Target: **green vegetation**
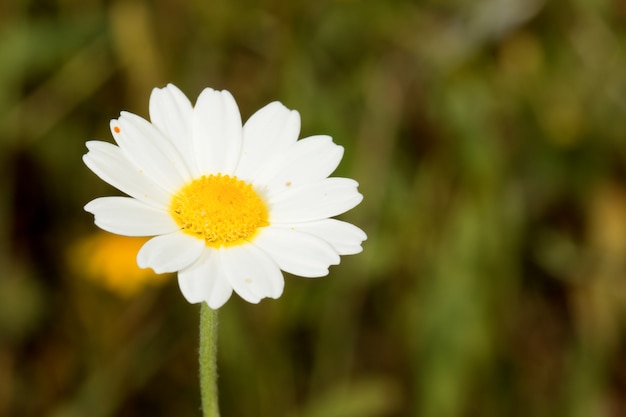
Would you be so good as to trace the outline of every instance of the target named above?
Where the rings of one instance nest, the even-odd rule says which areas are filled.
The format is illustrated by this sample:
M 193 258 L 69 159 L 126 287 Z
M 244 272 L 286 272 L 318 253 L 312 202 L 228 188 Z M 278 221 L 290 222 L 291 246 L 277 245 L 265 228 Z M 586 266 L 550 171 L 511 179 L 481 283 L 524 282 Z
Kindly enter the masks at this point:
M 0 5 L 0 416 L 104 417 L 111 416 L 199 416 L 198 337 L 199 306 L 185 303 L 174 278 L 123 298 L 84 277 L 89 259 L 76 259 L 71 247 L 97 229 L 82 206 L 94 197 L 116 193 L 81 164 L 86 139 L 110 140 L 108 121 L 124 109 L 147 117 L 150 90 L 172 82 L 194 99 L 205 86 L 232 91 L 245 119 L 267 102 L 278 100 L 302 113 L 302 136 L 329 134 L 347 150 L 336 175 L 357 178 L 366 200 L 343 218 L 361 226 L 369 235 L 363 254 L 343 258 L 326 279 L 310 280 L 287 276 L 284 296 L 252 306 L 234 296 L 220 311 L 218 364 L 221 414 L 225 417 L 490 417 L 617 416 L 626 413 L 626 8 L 619 0 L 518 0 L 330 1 L 25 0 Z

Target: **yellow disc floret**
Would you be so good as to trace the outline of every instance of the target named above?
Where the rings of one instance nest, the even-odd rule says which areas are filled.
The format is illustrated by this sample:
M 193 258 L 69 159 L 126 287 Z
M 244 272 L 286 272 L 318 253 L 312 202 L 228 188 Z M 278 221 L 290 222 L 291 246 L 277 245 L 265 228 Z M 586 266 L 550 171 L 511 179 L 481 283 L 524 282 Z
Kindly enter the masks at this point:
M 253 189 L 252 185 L 233 176 L 219 174 L 199 177 L 183 187 L 172 199 L 170 206 L 170 213 L 184 232 L 205 240 L 207 246 L 217 247 L 237 245 L 249 241 L 253 238 L 258 229 L 268 225 L 268 211 L 265 203 L 257 192 Z

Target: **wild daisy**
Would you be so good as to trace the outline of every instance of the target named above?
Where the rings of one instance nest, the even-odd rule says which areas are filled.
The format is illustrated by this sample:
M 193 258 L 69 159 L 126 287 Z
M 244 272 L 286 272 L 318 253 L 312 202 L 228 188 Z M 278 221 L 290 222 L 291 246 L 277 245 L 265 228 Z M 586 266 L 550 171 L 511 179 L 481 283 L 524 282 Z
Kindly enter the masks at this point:
M 304 277 L 319 277 L 327 275 L 329 266 L 339 264 L 340 256 L 359 253 L 366 234 L 354 225 L 332 218 L 356 206 L 363 199 L 353 179 L 328 177 L 337 167 L 343 155 L 343 148 L 335 144 L 329 136 L 313 136 L 298 140 L 300 128 L 300 114 L 275 101 L 257 111 L 243 126 L 237 104 L 228 91 L 203 90 L 194 106 L 178 88 L 170 84 L 166 88 L 153 90 L 149 104 L 150 122 L 126 111 L 109 123 L 116 145 L 99 141 L 87 141 L 88 152 L 83 158 L 86 165 L 102 179 L 127 195 L 96 198 L 84 207 L 95 216 L 95 224 L 106 231 L 127 236 L 154 236 L 138 251 L 137 262 L 142 269 L 149 267 L 158 273 L 177 272 L 180 289 L 190 303 L 206 302 L 214 310 L 223 305 L 234 291 L 247 301 L 255 303 L 266 297 L 277 298 L 282 294 L 284 285 L 283 271 Z

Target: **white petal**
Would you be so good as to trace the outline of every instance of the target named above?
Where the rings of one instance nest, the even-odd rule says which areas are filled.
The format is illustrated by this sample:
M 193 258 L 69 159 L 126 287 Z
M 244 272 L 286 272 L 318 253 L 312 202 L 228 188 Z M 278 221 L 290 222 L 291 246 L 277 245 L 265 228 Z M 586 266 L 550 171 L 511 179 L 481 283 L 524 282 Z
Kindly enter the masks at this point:
M 335 219 L 325 219 L 317 221 L 301 223 L 295 223 L 288 225 L 280 225 L 281 228 L 287 228 L 311 234 L 326 241 L 341 255 L 349 255 L 359 253 L 362 251 L 361 243 L 367 239 L 367 235 L 359 228 L 349 223 Z
M 320 135 L 299 140 L 267 165 L 254 179 L 254 183 L 260 185 L 266 185 L 274 191 L 284 189 L 327 178 L 337 167 L 343 156 L 343 147 L 334 144 L 331 137 Z
M 169 84 L 164 88 L 160 89 L 156 88 L 152 91 L 149 104 L 149 111 L 152 124 L 158 128 L 162 133 L 176 148 L 185 161 L 191 172 L 194 177 L 199 173 L 195 165 L 195 159 L 193 151 L 191 135 L 191 129 L 193 110 L 192 104 L 186 96 L 175 85 Z
M 205 249 L 200 257 L 194 264 L 178 273 L 178 278 L 179 286 L 184 297 L 191 303 L 206 302 L 212 309 L 217 309 L 223 305 L 230 297 L 232 293 L 232 289 L 226 277 L 220 264 L 219 254 L 217 250 L 209 249 Z
M 260 171 L 269 161 L 275 155 L 287 149 L 298 140 L 300 129 L 300 116 L 297 111 L 288 109 L 279 102 L 273 102 L 260 109 L 250 117 L 243 127 L 243 144 L 241 158 L 237 170 L 238 177 L 251 182 Z
M 193 112 L 192 123 L 193 128 L 192 132 L 193 144 L 197 166 L 202 174 L 212 174 L 217 173 L 232 174 L 237 166 L 240 157 L 242 140 L 242 124 L 239 110 L 233 96 L 227 91 L 217 91 L 207 88 L 200 94 Z
M 277 298 L 282 294 L 284 283 L 284 279 L 279 268 L 273 260 L 269 258 L 267 254 L 258 248 L 250 244 L 224 248 L 219 251 L 227 277 L 234 290 L 245 300 L 252 303 L 258 303 L 261 299 L 266 297 Z
M 110 143 L 98 141 L 90 141 L 86 144 L 89 152 L 83 156 L 84 163 L 97 175 L 106 182 L 128 195 L 145 202 L 156 207 L 165 207 L 169 202 L 170 198 L 169 194 L 155 184 L 144 175 L 140 174 L 125 157 L 123 153 L 119 147 Z
M 133 198 L 125 197 L 102 197 L 91 201 L 83 208 L 95 216 L 95 224 L 104 230 L 117 234 L 127 236 L 151 236 L 174 232 L 180 228 L 166 211 L 159 210 Z
M 175 192 L 186 182 L 190 180 L 191 175 L 184 161 L 172 143 L 163 136 L 160 131 L 148 122 L 140 117 L 128 112 L 122 112 L 119 119 L 111 121 L 111 131 L 115 140 L 123 151 L 125 156 L 135 167 L 141 173 L 147 176 L 155 183 L 171 193 Z
M 310 234 L 300 232 L 290 229 L 268 227 L 254 240 L 254 244 L 266 252 L 278 265 L 283 271 L 304 277 L 319 277 L 327 275 L 329 266 L 339 264 L 340 258 L 336 251 L 325 241 Z
M 270 223 L 285 223 L 313 221 L 335 216 L 353 208 L 361 202 L 363 197 L 357 190 L 358 183 L 352 179 L 332 177 L 316 182 L 296 187 L 292 187 L 284 191 L 269 196 L 270 214 Z
M 144 244 L 138 253 L 137 258 L 137 263 L 140 268 L 144 268 L 151 267 L 156 273 L 173 272 L 179 271 L 189 266 L 193 263 L 198 260 L 205 247 L 204 241 L 181 232 L 175 232 L 154 237 Z

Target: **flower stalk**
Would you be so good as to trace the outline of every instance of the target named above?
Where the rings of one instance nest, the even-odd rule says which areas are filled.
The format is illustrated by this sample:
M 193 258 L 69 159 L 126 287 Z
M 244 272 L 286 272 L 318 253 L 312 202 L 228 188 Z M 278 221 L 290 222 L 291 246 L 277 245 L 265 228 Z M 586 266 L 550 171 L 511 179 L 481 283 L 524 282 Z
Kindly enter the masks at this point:
M 217 311 L 210 308 L 204 301 L 201 305 L 200 322 L 200 327 L 199 331 L 200 335 L 199 359 L 200 371 L 200 385 L 202 405 L 203 417 L 219 417 L 218 395 L 217 382 L 217 344 L 218 324 Z

